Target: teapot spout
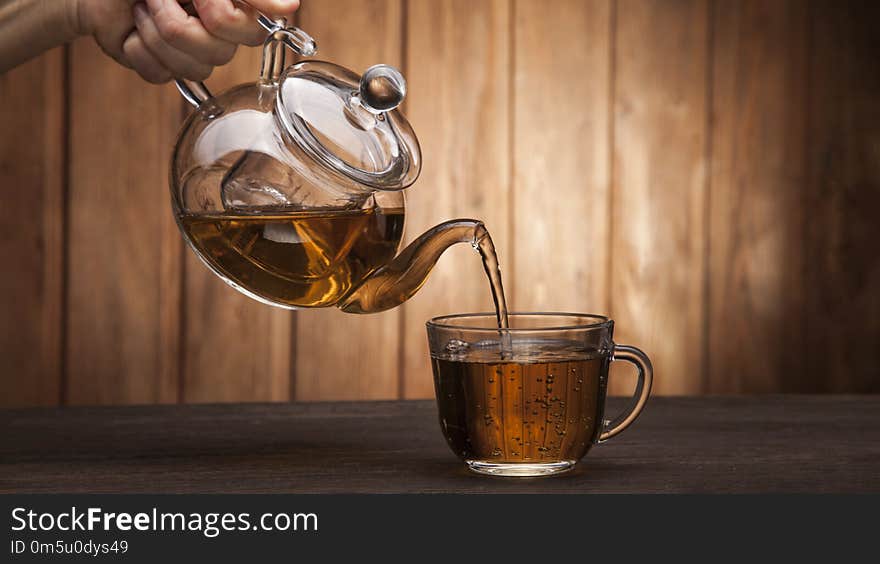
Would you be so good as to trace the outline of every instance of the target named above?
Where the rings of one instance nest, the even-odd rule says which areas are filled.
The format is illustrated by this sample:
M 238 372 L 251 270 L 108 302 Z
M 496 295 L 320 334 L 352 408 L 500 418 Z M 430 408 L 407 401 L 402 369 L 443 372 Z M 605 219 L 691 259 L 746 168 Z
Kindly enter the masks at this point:
M 481 221 L 469 219 L 456 219 L 439 224 L 421 235 L 386 265 L 376 271 L 342 301 L 339 306 L 344 312 L 361 314 L 381 312 L 396 307 L 411 297 L 422 287 L 435 264 L 446 249 L 457 243 L 469 243 L 478 251 L 485 242 L 490 242 L 489 233 Z

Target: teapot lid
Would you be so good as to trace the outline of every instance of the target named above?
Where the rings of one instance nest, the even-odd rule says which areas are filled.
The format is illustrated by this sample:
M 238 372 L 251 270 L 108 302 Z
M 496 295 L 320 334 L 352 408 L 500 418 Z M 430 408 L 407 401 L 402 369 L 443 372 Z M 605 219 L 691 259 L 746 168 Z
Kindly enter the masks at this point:
M 290 66 L 280 76 L 276 106 L 276 112 L 286 133 L 303 151 L 320 164 L 358 183 L 380 190 L 401 190 L 412 184 L 418 177 L 421 165 L 420 147 L 409 123 L 397 108 L 405 96 L 406 84 L 400 72 L 387 65 L 378 65 L 370 68 L 361 76 L 341 66 L 328 62 L 308 60 Z

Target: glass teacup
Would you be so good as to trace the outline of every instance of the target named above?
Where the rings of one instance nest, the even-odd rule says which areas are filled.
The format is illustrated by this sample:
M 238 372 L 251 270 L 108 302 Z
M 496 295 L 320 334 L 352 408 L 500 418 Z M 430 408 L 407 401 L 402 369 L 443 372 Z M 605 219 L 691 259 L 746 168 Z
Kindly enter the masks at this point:
M 649 358 L 638 348 L 614 344 L 612 337 L 614 322 L 605 316 L 568 313 L 513 313 L 509 315 L 510 329 L 499 330 L 494 312 L 443 316 L 429 320 L 427 327 L 441 427 L 449 446 L 474 472 L 504 476 L 539 476 L 556 474 L 572 469 L 594 444 L 605 441 L 627 428 L 641 412 L 650 393 L 653 371 Z M 612 360 L 625 360 L 637 366 L 639 377 L 630 407 L 613 420 L 603 419 L 609 367 Z

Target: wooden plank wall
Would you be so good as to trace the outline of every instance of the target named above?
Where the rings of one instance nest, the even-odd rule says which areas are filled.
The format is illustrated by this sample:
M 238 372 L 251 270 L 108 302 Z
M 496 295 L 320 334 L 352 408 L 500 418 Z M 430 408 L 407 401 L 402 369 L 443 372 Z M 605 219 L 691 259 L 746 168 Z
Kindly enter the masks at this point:
M 109 61 L 93 41 L 82 39 L 70 46 L 69 69 L 69 105 L 66 249 L 65 397 L 70 404 L 176 402 L 180 376 L 178 358 L 181 307 L 180 288 L 182 245 L 166 200 L 169 143 L 173 143 L 180 116 L 180 101 L 170 88 L 146 84 L 129 71 Z
M 708 330 L 710 357 L 708 388 L 722 392 L 771 392 L 792 385 L 805 392 L 813 389 L 805 376 L 804 260 L 807 250 L 802 241 L 807 211 L 805 207 L 806 168 L 807 76 L 806 70 L 808 14 L 800 0 L 769 2 L 731 0 L 717 3 L 714 15 L 715 33 L 712 105 L 713 128 L 711 170 Z
M 498 247 L 512 308 L 610 312 L 617 321 L 617 341 L 640 345 L 655 359 L 657 393 L 880 392 L 880 221 L 880 36 L 874 31 L 880 14 L 877 2 L 812 0 L 449 0 L 305 0 L 296 21 L 319 40 L 320 56 L 360 70 L 378 61 L 398 65 L 408 78 L 407 112 L 425 153 L 422 177 L 408 194 L 407 241 L 443 219 L 471 216 L 485 220 Z M 167 166 L 177 127 L 188 109 L 171 86 L 151 87 L 111 62 L 88 40 L 81 40 L 0 76 L 0 207 L 0 312 L 0 406 L 182 402 L 319 400 L 430 397 L 432 389 L 423 322 L 432 315 L 491 307 L 478 257 L 466 246 L 450 250 L 420 293 L 398 310 L 363 318 L 332 311 L 287 312 L 263 306 L 236 293 L 210 274 L 181 243 L 168 203 Z M 245 49 L 209 80 L 215 91 L 256 77 L 260 50 Z M 633 383 L 622 369 L 614 376 L 612 390 L 624 394 Z
M 878 70 L 880 3 L 861 0 L 841 6 L 832 2 L 819 2 L 811 14 L 808 32 L 812 39 L 807 72 L 810 78 L 806 151 L 805 244 L 805 324 L 807 384 L 811 390 L 819 392 L 878 392 L 877 374 L 880 363 L 880 224 L 877 215 L 880 205 L 880 76 Z
M 617 340 L 643 346 L 651 356 L 658 370 L 672 377 L 657 377 L 655 393 L 680 394 L 700 390 L 704 356 L 701 345 L 705 302 L 703 292 L 705 230 L 707 114 L 708 32 L 708 3 L 704 0 L 625 0 L 616 4 L 613 67 L 613 99 L 610 255 L 610 309 L 616 321 Z
M 4 360 L 0 373 L 0 406 L 31 405 L 56 405 L 63 400 L 64 262 L 65 109 L 65 49 L 57 49 L 0 76 L 0 178 L 2 182 L 0 225 L 0 261 L 3 265 L 0 281 L 0 354 Z

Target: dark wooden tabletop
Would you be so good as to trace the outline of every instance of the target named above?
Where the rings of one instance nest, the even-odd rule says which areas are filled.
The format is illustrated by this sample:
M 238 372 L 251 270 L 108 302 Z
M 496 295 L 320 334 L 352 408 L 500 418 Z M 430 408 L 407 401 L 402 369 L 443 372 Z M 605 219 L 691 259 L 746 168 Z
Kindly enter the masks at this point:
M 880 396 L 777 396 L 747 398 L 654 398 L 632 428 L 609 442 L 594 447 L 574 472 L 552 478 L 528 479 L 483 477 L 469 473 L 447 447 L 441 435 L 433 401 L 333 403 L 201 405 L 0 410 L 0 492 L 596 492 L 880 492 Z

